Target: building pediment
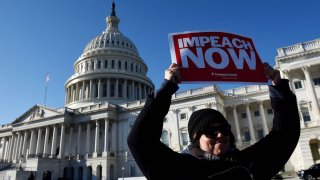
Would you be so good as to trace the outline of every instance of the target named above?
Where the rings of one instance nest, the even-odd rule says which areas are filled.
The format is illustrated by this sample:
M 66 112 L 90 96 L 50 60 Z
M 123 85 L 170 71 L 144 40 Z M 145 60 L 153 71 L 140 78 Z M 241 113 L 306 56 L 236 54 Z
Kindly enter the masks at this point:
M 47 107 L 39 105 L 35 105 L 14 121 L 12 124 L 28 122 L 32 121 L 36 121 L 41 119 L 56 116 L 64 114 L 53 109 L 51 109 Z

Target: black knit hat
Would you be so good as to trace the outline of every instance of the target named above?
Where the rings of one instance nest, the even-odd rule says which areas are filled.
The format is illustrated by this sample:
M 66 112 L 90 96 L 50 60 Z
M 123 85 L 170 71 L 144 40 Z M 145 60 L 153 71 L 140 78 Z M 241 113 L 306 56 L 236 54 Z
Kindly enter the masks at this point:
M 204 128 L 209 126 L 214 123 L 221 123 L 221 125 L 225 125 L 230 127 L 230 126 L 226 119 L 219 111 L 212 109 L 207 108 L 205 109 L 198 110 L 194 112 L 193 112 L 189 120 L 188 125 L 188 131 L 190 140 L 194 143 L 195 140 L 198 140 L 193 137 L 194 133 L 196 133 L 199 131 L 203 130 Z M 234 137 L 232 133 L 230 134 L 231 138 L 231 143 L 234 143 Z

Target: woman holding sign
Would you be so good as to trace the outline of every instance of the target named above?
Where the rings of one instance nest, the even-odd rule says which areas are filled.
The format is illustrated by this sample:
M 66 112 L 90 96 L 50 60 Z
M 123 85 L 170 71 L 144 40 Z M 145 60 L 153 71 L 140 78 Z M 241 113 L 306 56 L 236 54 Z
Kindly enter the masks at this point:
M 235 145 L 235 140 L 229 124 L 223 115 L 219 112 L 213 109 L 202 109 L 194 112 L 189 119 L 188 128 L 191 144 L 187 149 L 181 153 L 175 152 L 160 141 L 163 125 L 163 120 L 169 109 L 171 101 L 171 96 L 178 90 L 178 86 L 180 79 L 179 67 L 173 63 L 165 72 L 165 79 L 160 89 L 149 95 L 144 107 L 137 118 L 128 137 L 128 145 L 133 156 L 140 169 L 147 179 L 172 180 L 204 180 L 208 179 L 219 180 L 227 180 L 234 179 L 245 180 L 249 179 L 262 180 L 269 180 L 282 169 L 294 150 L 298 141 L 300 133 L 300 126 L 297 105 L 295 95 L 289 90 L 288 80 L 281 79 L 279 71 L 275 70 L 267 64 L 265 64 L 266 75 L 272 80 L 273 84 L 269 86 L 271 103 L 274 111 L 273 127 L 269 134 L 258 142 L 243 150 L 238 150 Z

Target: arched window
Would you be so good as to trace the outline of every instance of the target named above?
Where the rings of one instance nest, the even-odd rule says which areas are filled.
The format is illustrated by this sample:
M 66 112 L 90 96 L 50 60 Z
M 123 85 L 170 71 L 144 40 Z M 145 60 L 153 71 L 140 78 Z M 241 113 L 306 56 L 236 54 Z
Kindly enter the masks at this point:
M 87 180 L 92 180 L 92 167 L 90 166 L 88 166 L 87 173 Z
M 65 167 L 63 173 L 63 179 L 67 179 L 68 177 L 68 167 Z
M 131 97 L 131 85 L 129 84 L 128 83 L 126 88 L 125 86 L 125 88 L 127 92 L 127 97 L 126 98 L 130 99 Z
M 119 59 L 118 64 L 118 69 L 119 69 L 123 68 L 121 66 L 121 61 Z
M 96 173 L 97 172 L 96 176 L 96 180 L 101 180 L 102 178 L 102 167 L 103 166 L 99 165 L 97 167 Z
M 113 59 L 111 62 L 111 68 L 114 69 L 115 67 L 115 63 Z
M 108 67 L 108 60 L 105 60 L 104 63 L 104 68 L 107 69 Z
M 43 176 L 42 179 L 45 180 L 52 180 L 52 172 L 48 170 L 47 170 L 43 172 Z
M 102 97 L 107 97 L 107 84 L 105 83 L 103 83 L 102 88 Z
M 122 91 L 123 93 L 122 85 L 124 84 L 120 83 L 118 85 L 118 97 L 121 98 L 122 98 L 123 95 Z
M 82 180 L 83 178 L 83 168 L 81 165 L 78 169 L 78 180 Z
M 110 84 L 110 95 L 111 97 L 115 97 L 115 84 L 116 83 L 112 82 Z
M 101 61 L 99 59 L 97 63 L 99 64 L 97 65 L 98 67 L 96 68 L 100 69 L 101 67 Z
M 114 165 L 111 164 L 110 167 L 110 179 L 113 179 L 111 180 L 115 179 L 115 170 Z
M 70 176 L 68 176 L 72 179 L 74 179 L 74 172 L 75 174 L 74 169 L 73 167 L 70 167 Z
M 98 92 L 99 94 L 98 90 L 99 92 L 99 86 L 97 82 L 94 86 L 94 97 L 97 98 L 98 98 Z

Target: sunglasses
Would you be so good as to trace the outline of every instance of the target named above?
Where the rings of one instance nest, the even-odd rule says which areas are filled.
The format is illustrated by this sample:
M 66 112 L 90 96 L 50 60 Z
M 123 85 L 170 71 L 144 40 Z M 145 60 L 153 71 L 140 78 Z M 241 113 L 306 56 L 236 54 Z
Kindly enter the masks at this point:
M 203 134 L 208 138 L 215 138 L 219 135 L 217 134 L 220 133 L 224 135 L 225 136 L 229 136 L 231 133 L 231 128 L 228 126 L 211 126 L 213 127 L 208 127 L 203 130 L 202 133 Z

